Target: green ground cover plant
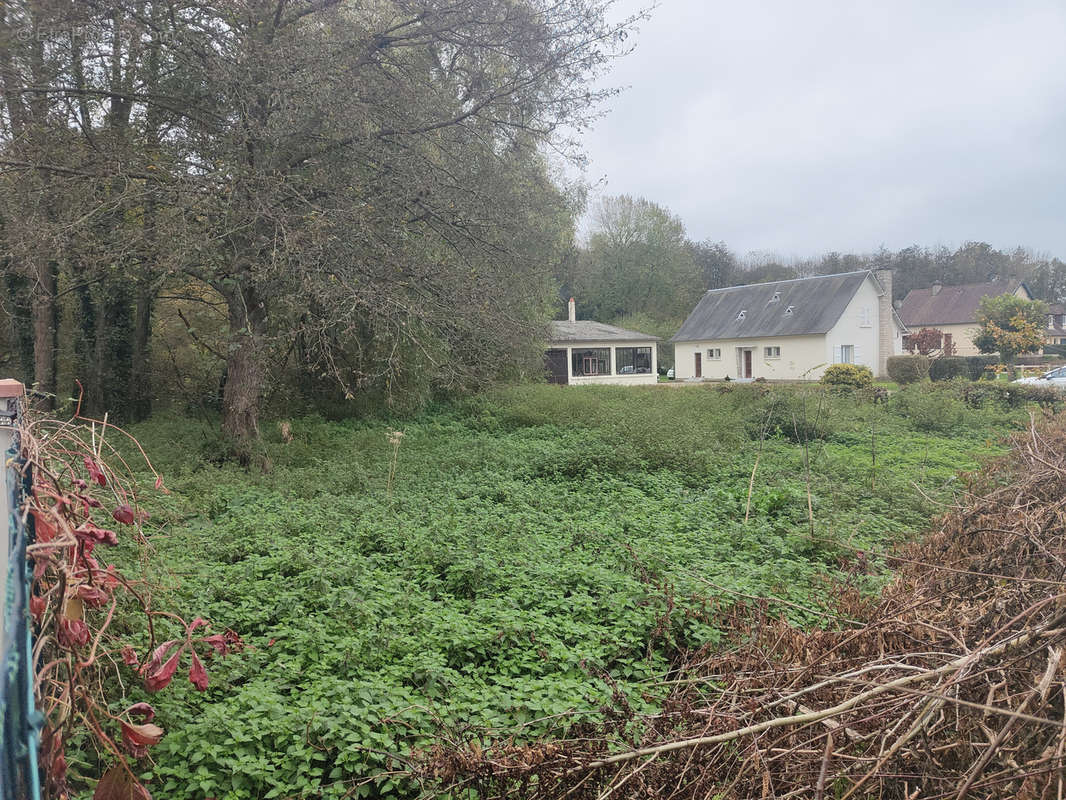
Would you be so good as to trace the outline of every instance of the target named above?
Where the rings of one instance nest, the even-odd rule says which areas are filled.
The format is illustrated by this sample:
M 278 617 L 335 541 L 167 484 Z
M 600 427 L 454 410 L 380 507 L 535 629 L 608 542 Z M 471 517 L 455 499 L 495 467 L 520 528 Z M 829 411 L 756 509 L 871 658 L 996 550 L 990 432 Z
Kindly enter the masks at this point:
M 431 409 L 414 418 L 329 422 L 313 416 L 263 428 L 272 471 L 262 475 L 216 461 L 219 444 L 206 425 L 178 417 L 159 417 L 134 429 L 173 493 L 155 501 L 150 542 L 164 571 L 148 576 L 168 588 L 156 593 L 156 604 L 175 603 L 238 630 L 246 652 L 211 665 L 211 684 L 204 693 L 179 685 L 153 701 L 168 731 L 144 771 L 158 797 L 177 798 L 407 797 L 415 789 L 387 772 L 391 756 L 429 745 L 439 726 L 486 725 L 521 738 L 580 720 L 619 691 L 638 707 L 654 707 L 676 656 L 720 637 L 715 607 L 740 593 L 779 598 L 774 607 L 797 623 L 820 626 L 827 579 L 857 581 L 873 592 L 885 577 L 876 553 L 921 527 L 955 489 L 957 470 L 976 467 L 1003 434 L 1028 418 L 1028 407 L 989 397 L 963 397 L 953 384 L 908 387 L 885 400 L 883 392 L 835 393 L 823 387 L 732 385 L 642 388 L 525 386 L 497 391 Z

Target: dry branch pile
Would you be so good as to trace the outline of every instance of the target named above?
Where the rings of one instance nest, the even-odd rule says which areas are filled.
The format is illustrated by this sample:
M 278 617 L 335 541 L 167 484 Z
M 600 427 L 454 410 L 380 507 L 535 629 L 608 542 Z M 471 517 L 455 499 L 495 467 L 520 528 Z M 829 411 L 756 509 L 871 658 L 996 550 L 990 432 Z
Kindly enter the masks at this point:
M 595 725 L 574 725 L 562 738 L 534 743 L 443 737 L 435 748 L 421 755 L 415 775 L 431 793 L 466 789 L 479 798 L 779 798 L 821 797 L 948 798 L 977 797 L 1064 798 L 1066 731 L 1064 643 L 1066 639 L 1066 425 L 1061 418 L 1038 424 L 1015 436 L 1011 453 L 968 479 L 966 500 L 939 520 L 931 536 L 896 553 L 898 575 L 878 599 L 863 599 L 845 586 L 835 598 L 841 617 L 865 623 L 830 631 L 798 631 L 754 606 L 728 610 L 732 644 L 693 654 L 673 677 L 678 679 L 661 713 L 653 717 L 634 716 L 621 701 Z

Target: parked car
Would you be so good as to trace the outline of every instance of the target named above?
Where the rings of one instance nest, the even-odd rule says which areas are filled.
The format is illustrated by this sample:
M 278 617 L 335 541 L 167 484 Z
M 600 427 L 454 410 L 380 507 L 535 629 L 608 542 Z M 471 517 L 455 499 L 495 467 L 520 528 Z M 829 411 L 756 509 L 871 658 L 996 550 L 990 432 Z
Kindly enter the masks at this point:
M 1066 365 L 1046 372 L 1039 376 L 1015 379 L 1014 383 L 1044 386 L 1049 386 L 1060 389 L 1066 390 Z

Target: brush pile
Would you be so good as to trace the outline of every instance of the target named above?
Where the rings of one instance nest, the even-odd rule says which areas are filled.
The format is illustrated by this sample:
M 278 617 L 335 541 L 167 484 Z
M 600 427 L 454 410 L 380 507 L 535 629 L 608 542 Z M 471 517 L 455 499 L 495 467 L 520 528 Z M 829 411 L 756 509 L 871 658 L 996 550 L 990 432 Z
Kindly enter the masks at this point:
M 929 537 L 892 554 L 897 576 L 877 599 L 864 599 L 848 587 L 838 587 L 834 602 L 841 621 L 833 630 L 798 630 L 771 616 L 760 603 L 723 610 L 731 641 L 689 656 L 676 670 L 672 691 L 658 715 L 633 714 L 621 698 L 594 724 L 574 724 L 561 737 L 537 742 L 487 741 L 471 735 L 442 737 L 434 748 L 418 755 L 413 775 L 429 792 L 483 798 L 575 799 L 650 798 L 879 798 L 1064 798 L 1066 725 L 1066 429 L 1061 418 L 1034 424 L 1014 437 L 1010 454 L 970 476 L 960 504 L 938 520 Z

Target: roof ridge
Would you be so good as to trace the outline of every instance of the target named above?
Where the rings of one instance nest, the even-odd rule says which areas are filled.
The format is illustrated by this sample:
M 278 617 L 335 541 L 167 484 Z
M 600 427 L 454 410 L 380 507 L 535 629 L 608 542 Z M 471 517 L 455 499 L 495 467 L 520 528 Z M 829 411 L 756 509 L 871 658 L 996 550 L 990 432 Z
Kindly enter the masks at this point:
M 743 288 L 747 288 L 757 286 L 767 286 L 775 284 L 790 283 L 816 279 L 839 277 L 846 277 L 860 274 L 873 273 L 873 269 L 862 269 L 841 273 L 835 273 L 823 275 L 813 275 L 794 278 L 745 284 L 706 290 L 705 294 L 728 291 Z

